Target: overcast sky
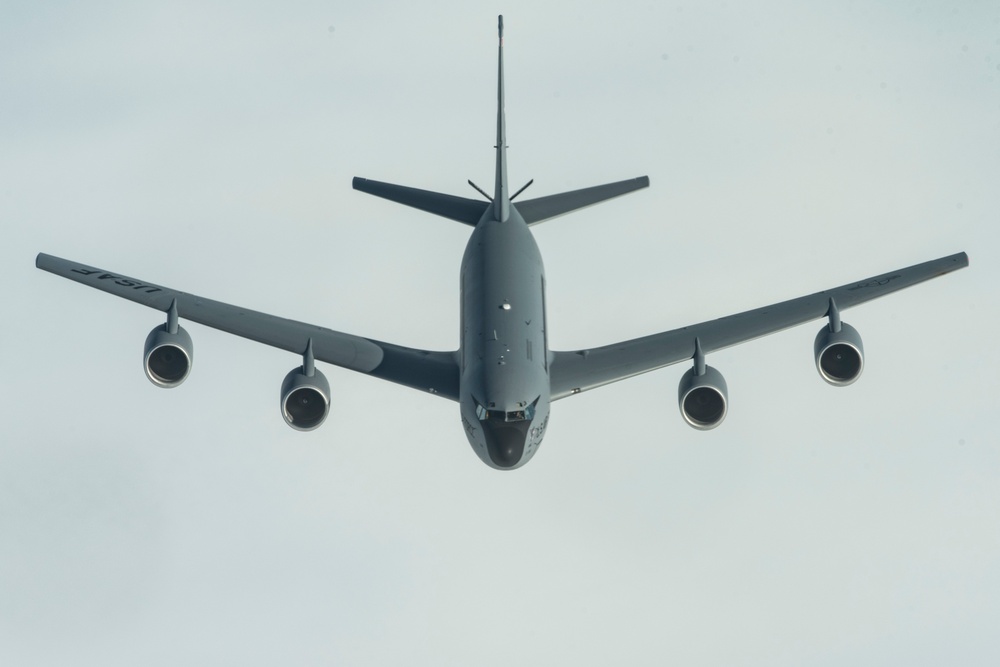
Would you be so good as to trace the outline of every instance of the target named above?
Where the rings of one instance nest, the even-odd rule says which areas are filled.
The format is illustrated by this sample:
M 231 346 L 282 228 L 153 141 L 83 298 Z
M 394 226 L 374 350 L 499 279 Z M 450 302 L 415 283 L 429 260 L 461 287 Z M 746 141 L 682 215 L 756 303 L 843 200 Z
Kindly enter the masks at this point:
M 992 2 L 651 2 L 545 3 L 273 2 L 71 3 L 12 1 L 0 8 L 0 255 L 5 272 L 0 388 L 0 663 L 6 665 L 886 665 L 995 665 L 1000 657 L 1000 353 L 996 344 L 1000 275 L 1000 8 Z M 847 390 L 822 383 L 811 356 L 817 322 L 709 356 L 730 385 L 730 413 L 721 428 L 703 434 L 684 425 L 675 391 L 683 364 L 555 403 L 543 449 L 526 467 L 509 473 L 488 469 L 468 447 L 454 403 L 325 365 L 335 405 L 322 429 L 295 433 L 279 417 L 278 389 L 297 357 L 190 323 L 196 367 L 182 387 L 168 392 L 151 386 L 141 371 L 142 342 L 161 314 L 34 269 L 40 250 L 200 295 L 402 345 L 451 350 L 458 345 L 458 271 L 468 227 L 351 191 L 354 174 L 475 198 L 464 180 L 492 183 L 495 122 L 496 14 L 504 12 L 510 186 L 535 178 L 529 197 L 649 174 L 650 189 L 535 227 L 547 270 L 550 344 L 559 350 L 595 346 L 718 317 L 964 250 L 972 267 L 843 314 L 865 337 L 866 373 Z

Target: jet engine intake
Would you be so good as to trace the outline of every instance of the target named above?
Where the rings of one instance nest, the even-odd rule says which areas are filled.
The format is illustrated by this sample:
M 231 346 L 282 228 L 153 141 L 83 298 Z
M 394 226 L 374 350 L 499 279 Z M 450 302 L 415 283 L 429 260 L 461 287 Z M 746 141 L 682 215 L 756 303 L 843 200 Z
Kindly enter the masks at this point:
M 189 375 L 193 361 L 193 345 L 190 335 L 181 327 L 177 325 L 175 333 L 171 333 L 169 325 L 160 325 L 152 330 L 146 338 L 144 350 L 144 371 L 149 380 L 156 386 L 164 388 L 172 388 L 181 384 Z
M 837 331 L 830 325 L 823 327 L 817 334 L 814 345 L 814 354 L 818 372 L 825 381 L 835 386 L 847 386 L 856 381 L 862 372 L 864 364 L 863 344 L 858 331 L 846 323 L 838 322 L 839 326 Z
M 296 430 L 309 431 L 319 427 L 328 416 L 330 404 L 330 390 L 328 381 L 320 370 L 312 369 L 312 374 L 307 374 L 304 366 L 300 366 L 289 372 L 283 380 L 281 388 L 280 407 L 282 415 L 287 424 Z
M 704 372 L 698 375 L 696 366 L 690 369 L 682 376 L 679 386 L 678 399 L 680 411 L 685 421 L 694 428 L 701 430 L 709 430 L 719 425 L 725 418 L 728 408 L 728 393 L 726 381 L 719 371 L 709 366 L 704 366 Z

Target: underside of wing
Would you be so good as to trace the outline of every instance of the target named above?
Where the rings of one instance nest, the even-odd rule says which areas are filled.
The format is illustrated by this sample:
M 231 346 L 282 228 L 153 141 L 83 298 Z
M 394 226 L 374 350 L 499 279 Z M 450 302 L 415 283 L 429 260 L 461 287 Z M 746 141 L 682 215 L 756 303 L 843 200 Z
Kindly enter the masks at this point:
M 46 254 L 39 254 L 36 259 L 36 267 L 166 313 L 173 311 L 181 318 L 301 355 L 310 348 L 314 359 L 458 401 L 459 372 L 455 353 L 419 350 L 373 340 L 218 302 Z
M 585 188 L 518 202 L 515 207 L 528 225 L 532 226 L 546 220 L 650 186 L 648 175 L 636 178 Z
M 705 354 L 826 316 L 830 313 L 831 299 L 839 311 L 967 266 L 969 257 L 964 253 L 959 253 L 828 290 L 703 323 L 597 348 L 574 351 L 552 352 L 550 367 L 551 396 L 554 400 L 693 358 L 698 342 Z

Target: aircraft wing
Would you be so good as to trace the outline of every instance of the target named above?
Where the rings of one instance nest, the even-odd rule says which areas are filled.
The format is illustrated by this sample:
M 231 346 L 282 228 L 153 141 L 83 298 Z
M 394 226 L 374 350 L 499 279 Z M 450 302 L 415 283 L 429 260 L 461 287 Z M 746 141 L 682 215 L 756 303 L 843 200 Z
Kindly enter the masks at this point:
M 964 252 L 912 266 L 824 291 L 703 323 L 597 348 L 574 351 L 551 352 L 549 368 L 552 400 L 561 398 L 693 358 L 697 338 L 705 354 L 826 316 L 833 298 L 839 311 L 967 266 L 969 257 Z
M 459 371 L 455 353 L 426 351 L 394 345 L 270 315 L 207 299 L 46 254 L 39 253 L 35 267 L 164 312 L 168 311 L 175 299 L 179 317 L 297 354 L 303 355 L 311 338 L 315 359 L 341 367 L 367 374 L 457 401 L 459 396 Z

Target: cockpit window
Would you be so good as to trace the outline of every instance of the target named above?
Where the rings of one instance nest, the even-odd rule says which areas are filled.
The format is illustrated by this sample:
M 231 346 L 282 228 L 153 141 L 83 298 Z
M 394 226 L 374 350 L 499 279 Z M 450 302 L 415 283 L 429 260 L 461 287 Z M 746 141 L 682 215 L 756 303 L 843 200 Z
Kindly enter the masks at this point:
M 489 409 L 485 408 L 476 400 L 476 415 L 480 421 L 505 422 L 513 422 L 530 421 L 534 418 L 535 408 L 539 399 L 537 398 L 532 403 L 516 410 L 505 412 L 501 410 Z

